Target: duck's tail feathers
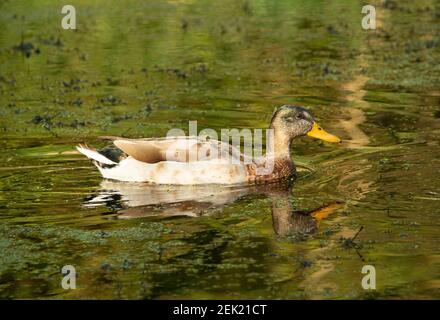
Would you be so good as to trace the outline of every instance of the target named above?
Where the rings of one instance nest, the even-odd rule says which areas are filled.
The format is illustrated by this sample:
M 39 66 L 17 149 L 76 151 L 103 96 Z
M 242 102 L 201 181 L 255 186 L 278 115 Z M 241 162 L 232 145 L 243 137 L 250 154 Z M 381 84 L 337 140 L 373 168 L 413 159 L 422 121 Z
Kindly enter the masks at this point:
M 95 162 L 95 164 L 101 165 L 117 165 L 117 163 L 111 160 L 102 154 L 98 152 L 98 151 L 83 144 L 79 144 L 76 148 L 78 151 L 87 157 Z

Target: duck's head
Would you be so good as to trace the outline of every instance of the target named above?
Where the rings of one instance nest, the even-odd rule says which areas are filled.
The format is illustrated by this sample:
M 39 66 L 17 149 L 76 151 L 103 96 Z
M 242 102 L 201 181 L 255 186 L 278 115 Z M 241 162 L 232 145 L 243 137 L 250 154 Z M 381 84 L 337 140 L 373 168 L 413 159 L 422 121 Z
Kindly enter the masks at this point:
M 275 129 L 275 134 L 290 141 L 297 137 L 306 135 L 329 142 L 340 142 L 341 140 L 337 137 L 328 133 L 317 124 L 309 111 L 299 106 L 285 105 L 276 109 L 273 113 L 270 128 Z

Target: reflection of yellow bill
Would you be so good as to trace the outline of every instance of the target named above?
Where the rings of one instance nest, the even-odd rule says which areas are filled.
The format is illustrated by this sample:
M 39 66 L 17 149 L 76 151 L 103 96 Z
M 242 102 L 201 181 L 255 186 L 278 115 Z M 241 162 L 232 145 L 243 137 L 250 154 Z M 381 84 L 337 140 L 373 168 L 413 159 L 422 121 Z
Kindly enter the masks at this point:
M 308 136 L 323 140 L 329 142 L 333 142 L 338 143 L 342 140 L 341 139 L 333 135 L 328 133 L 324 130 L 315 122 L 314 123 L 312 128 L 307 134 Z
M 311 216 L 318 222 L 326 218 L 337 210 L 343 207 L 343 203 L 338 202 L 334 202 L 336 203 L 333 203 L 324 207 L 317 209 L 310 213 Z

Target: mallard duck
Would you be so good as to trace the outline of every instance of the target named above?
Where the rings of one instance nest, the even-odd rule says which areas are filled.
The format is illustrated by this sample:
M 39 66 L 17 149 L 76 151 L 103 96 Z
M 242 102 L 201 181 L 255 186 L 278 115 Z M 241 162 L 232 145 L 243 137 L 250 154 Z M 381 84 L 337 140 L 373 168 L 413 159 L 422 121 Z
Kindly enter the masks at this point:
M 78 145 L 76 149 L 94 162 L 104 178 L 122 181 L 145 182 L 160 184 L 188 185 L 205 184 L 254 184 L 267 183 L 289 179 L 297 174 L 295 166 L 290 156 L 290 147 L 293 140 L 298 137 L 306 135 L 329 142 L 340 142 L 339 138 L 324 131 L 314 120 L 310 112 L 299 106 L 283 105 L 274 111 L 269 128 L 273 130 L 273 152 L 268 152 L 263 156 L 249 161 L 239 148 L 220 141 L 195 137 L 183 136 L 143 139 L 130 139 L 118 137 L 103 137 L 113 141 L 113 147 L 108 147 L 98 151 L 85 145 Z M 263 168 L 270 168 L 270 170 L 260 170 Z

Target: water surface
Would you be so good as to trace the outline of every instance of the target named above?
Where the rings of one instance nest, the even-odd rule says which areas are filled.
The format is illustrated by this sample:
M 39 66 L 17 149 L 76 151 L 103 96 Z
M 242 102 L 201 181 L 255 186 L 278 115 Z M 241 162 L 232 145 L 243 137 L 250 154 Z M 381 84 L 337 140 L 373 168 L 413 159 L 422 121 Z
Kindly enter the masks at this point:
M 440 6 L 436 1 L 387 1 L 378 6 L 378 29 L 366 31 L 361 28 L 361 2 L 287 1 L 126 1 L 70 1 L 77 9 L 77 31 L 60 29 L 61 7 L 56 1 L 1 1 L 0 6 L 0 146 L 0 298 L 112 298 L 157 299 L 176 298 L 289 299 L 440 298 L 440 144 L 439 38 Z M 148 186 L 104 181 L 91 163 L 73 150 L 76 144 L 85 141 L 92 145 L 103 146 L 98 136 L 152 137 L 165 135 L 170 128 L 188 129 L 188 120 L 197 120 L 199 128 L 266 128 L 275 105 L 296 104 L 308 107 L 323 127 L 345 140 L 339 147 L 302 137 L 295 142 L 291 155 L 302 171 L 293 185 L 258 188 Z M 75 265 L 78 274 L 76 291 L 61 289 L 62 265 Z M 377 272 L 377 289 L 369 292 L 361 288 L 362 265 L 374 265 Z M 353 244 L 350 240 L 362 227 Z

